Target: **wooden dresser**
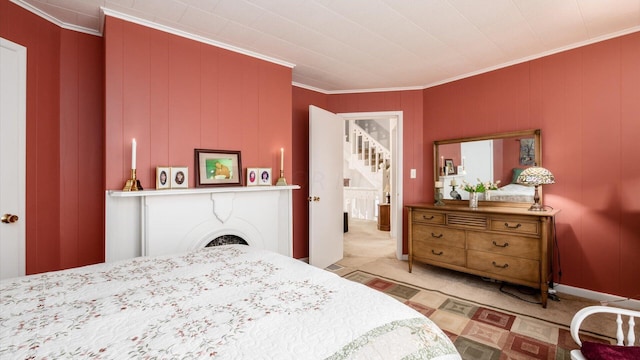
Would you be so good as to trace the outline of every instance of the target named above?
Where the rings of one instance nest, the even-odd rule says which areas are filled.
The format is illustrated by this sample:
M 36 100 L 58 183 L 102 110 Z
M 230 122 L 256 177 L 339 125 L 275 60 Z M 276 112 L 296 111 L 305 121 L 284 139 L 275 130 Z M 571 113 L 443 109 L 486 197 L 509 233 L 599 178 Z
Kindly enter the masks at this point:
M 409 244 L 409 272 L 412 272 L 413 260 L 507 282 L 540 289 L 542 306 L 546 308 L 547 302 L 548 284 L 551 277 L 550 263 L 552 256 L 553 234 L 553 220 L 559 210 L 535 212 L 522 208 L 480 206 L 476 210 L 465 206 L 435 206 L 431 204 L 408 205 Z

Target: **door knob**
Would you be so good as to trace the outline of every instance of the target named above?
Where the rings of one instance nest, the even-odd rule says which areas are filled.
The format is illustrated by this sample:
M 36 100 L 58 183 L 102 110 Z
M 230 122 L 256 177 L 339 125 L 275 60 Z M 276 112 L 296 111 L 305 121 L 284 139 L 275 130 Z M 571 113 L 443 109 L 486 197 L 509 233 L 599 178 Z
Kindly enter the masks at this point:
M 19 219 L 20 218 L 16 215 L 10 214 L 3 214 L 1 218 L 1 222 L 4 223 L 14 223 L 18 221 Z

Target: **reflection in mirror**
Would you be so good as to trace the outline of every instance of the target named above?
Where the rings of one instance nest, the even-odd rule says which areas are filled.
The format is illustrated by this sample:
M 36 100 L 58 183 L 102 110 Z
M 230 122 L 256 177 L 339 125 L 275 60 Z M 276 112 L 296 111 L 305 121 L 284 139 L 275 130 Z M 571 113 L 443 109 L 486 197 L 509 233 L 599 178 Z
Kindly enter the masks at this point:
M 503 202 L 513 205 L 519 204 L 530 205 L 533 201 L 534 191 L 533 187 L 516 183 L 516 179 L 522 170 L 534 165 L 541 166 L 540 129 L 488 135 L 479 137 L 434 141 L 435 181 L 443 181 L 443 193 L 445 201 L 452 202 L 469 199 L 469 193 L 464 190 L 464 182 L 474 186 L 479 182 L 497 184 L 498 189 L 484 192 L 479 198 L 484 201 L 492 201 L 497 205 Z

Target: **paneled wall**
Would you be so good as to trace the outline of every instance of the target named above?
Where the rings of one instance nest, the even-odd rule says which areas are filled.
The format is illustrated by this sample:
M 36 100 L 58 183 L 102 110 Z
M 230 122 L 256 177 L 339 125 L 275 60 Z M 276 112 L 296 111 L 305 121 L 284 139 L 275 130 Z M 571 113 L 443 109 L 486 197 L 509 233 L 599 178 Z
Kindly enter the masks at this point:
M 103 213 L 103 139 L 102 117 L 103 85 L 102 38 L 63 29 L 5 0 L 0 0 L 0 36 L 27 47 L 26 200 L 26 272 L 30 274 L 100 262 L 104 260 Z
M 137 140 L 137 175 L 144 187 L 155 188 L 155 170 L 157 166 L 187 166 L 189 170 L 189 187 L 195 187 L 194 148 L 240 150 L 243 167 L 270 167 L 276 175 L 279 170 L 280 147 L 285 149 L 285 175 L 290 177 L 292 147 L 291 132 L 291 69 L 115 18 L 106 16 L 105 29 L 106 115 L 106 189 L 121 189 L 130 172 L 131 162 L 131 139 Z
M 640 128 L 640 47 L 640 32 L 621 37 L 424 90 L 424 141 L 429 142 L 439 139 L 534 128 L 542 129 L 543 165 L 555 174 L 556 184 L 544 186 L 544 203 L 562 210 L 557 219 L 557 236 L 560 262 L 555 263 L 555 280 L 563 284 L 618 295 L 640 298 L 640 283 L 632 278 L 640 272 L 640 263 L 637 259 L 640 251 L 640 196 L 635 195 L 635 189 L 640 188 Z M 423 198 L 431 199 L 433 192 L 429 185 Z M 433 167 L 432 158 L 426 157 L 426 168 Z

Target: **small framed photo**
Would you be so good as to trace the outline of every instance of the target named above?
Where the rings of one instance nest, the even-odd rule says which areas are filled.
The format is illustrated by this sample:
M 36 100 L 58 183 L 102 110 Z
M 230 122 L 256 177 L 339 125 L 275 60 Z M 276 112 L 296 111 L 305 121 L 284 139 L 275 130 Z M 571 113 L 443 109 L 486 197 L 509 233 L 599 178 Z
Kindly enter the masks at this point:
M 188 188 L 188 167 L 171 167 L 171 188 Z
M 160 190 L 161 189 L 170 189 L 171 187 L 171 183 L 170 179 L 171 175 L 171 171 L 170 167 L 157 167 L 156 170 L 156 189 Z
M 195 157 L 196 187 L 227 186 L 235 186 L 242 185 L 242 178 L 241 155 L 240 151 L 222 150 L 195 149 Z
M 449 175 L 456 175 L 457 173 L 457 169 L 454 165 L 454 163 L 453 159 L 445 159 L 445 173 Z
M 264 185 L 268 186 L 272 185 L 271 172 L 271 168 L 260 168 L 259 171 L 259 177 L 258 181 L 259 185 Z
M 246 185 L 249 186 L 253 186 L 258 185 L 259 169 L 257 168 L 247 168 L 247 180 Z

